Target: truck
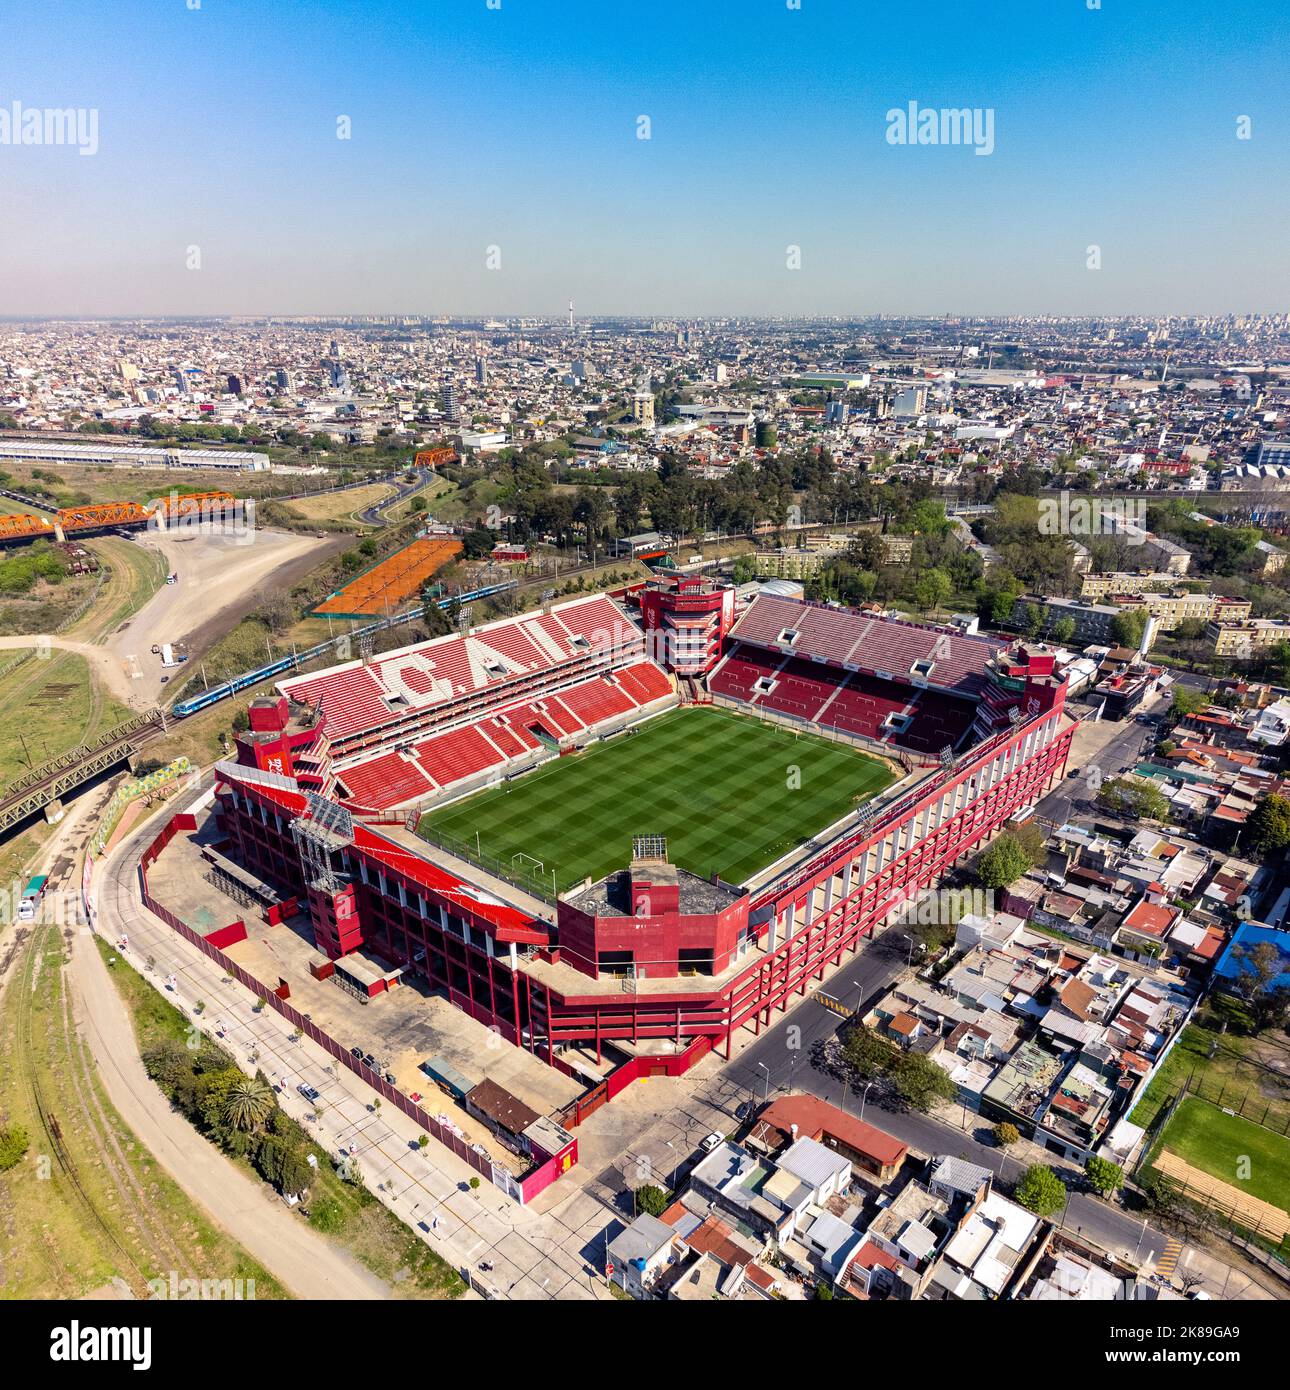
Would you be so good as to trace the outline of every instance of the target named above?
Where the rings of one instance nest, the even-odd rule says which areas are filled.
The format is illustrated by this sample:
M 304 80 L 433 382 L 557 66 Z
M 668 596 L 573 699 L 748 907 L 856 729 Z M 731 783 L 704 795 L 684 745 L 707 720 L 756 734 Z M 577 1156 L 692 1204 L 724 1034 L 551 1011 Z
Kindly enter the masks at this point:
M 34 921 L 48 881 L 46 875 L 39 875 L 32 878 L 26 886 L 21 896 L 18 906 L 18 921 Z
M 171 644 L 167 643 L 161 645 L 160 653 L 161 657 L 161 663 L 163 667 L 172 667 L 184 663 L 189 659 L 186 653 L 176 652 Z

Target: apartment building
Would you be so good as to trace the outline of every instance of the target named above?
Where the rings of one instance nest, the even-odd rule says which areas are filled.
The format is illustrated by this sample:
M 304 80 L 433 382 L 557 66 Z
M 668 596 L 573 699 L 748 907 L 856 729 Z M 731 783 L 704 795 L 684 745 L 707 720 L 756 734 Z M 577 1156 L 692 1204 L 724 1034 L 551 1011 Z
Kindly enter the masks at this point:
M 1249 659 L 1270 649 L 1282 642 L 1290 641 L 1290 622 L 1267 619 L 1247 619 L 1243 621 L 1232 622 L 1216 620 L 1209 622 L 1206 629 L 1206 637 L 1214 643 L 1213 651 L 1216 656 L 1228 656 L 1238 659 Z

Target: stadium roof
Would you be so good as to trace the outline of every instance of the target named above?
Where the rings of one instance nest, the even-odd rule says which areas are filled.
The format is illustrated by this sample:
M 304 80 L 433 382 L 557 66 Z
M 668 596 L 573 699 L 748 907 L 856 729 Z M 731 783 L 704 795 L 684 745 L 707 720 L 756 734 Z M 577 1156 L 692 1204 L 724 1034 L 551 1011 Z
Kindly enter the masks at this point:
M 546 927 L 528 914 L 442 868 L 423 855 L 401 847 L 388 835 L 355 820 L 351 825 L 355 847 L 378 854 L 390 867 L 401 872 L 414 882 L 456 902 L 475 919 L 487 923 L 490 934 L 500 941 L 524 944 L 544 944 L 549 936 Z M 300 816 L 306 813 L 309 804 L 305 794 L 289 785 L 291 779 L 281 779 L 283 786 L 273 785 L 256 769 L 225 762 L 218 767 L 219 780 L 225 782 L 243 782 L 254 788 L 256 796 L 275 804 L 287 815 Z
M 1008 644 L 910 622 L 764 594 L 757 596 L 731 631 L 734 639 L 907 684 L 917 684 L 971 698 L 981 694 L 988 661 Z
M 485 689 L 500 688 L 540 670 L 548 670 L 592 653 L 641 643 L 641 633 L 606 596 L 594 595 L 551 608 L 550 612 L 500 620 L 472 630 L 468 635 L 451 635 L 402 648 L 365 662 L 349 662 L 318 673 L 278 682 L 277 689 L 289 698 L 322 707 L 328 734 L 334 739 L 388 723 L 417 710 L 446 706 Z

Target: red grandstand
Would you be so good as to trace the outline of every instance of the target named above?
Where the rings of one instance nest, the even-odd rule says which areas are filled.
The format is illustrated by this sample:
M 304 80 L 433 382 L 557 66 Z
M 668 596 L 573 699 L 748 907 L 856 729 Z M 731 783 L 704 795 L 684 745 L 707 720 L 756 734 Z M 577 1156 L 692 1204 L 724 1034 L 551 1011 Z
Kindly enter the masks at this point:
M 501 620 L 476 629 L 279 683 L 280 701 L 259 702 L 252 710 L 250 752 L 261 769 L 297 777 L 310 789 L 338 796 L 357 810 L 381 812 L 414 808 L 443 794 L 523 770 L 545 757 L 676 702 L 671 678 L 644 656 L 644 637 L 608 597 L 593 596 L 526 617 Z
M 734 626 L 731 646 L 709 677 L 710 692 L 739 704 L 930 757 L 964 746 L 975 726 L 978 735 L 988 734 L 993 724 L 979 716 L 979 708 L 993 677 L 993 662 L 1007 648 L 1003 642 L 951 630 L 769 595 L 758 596 Z

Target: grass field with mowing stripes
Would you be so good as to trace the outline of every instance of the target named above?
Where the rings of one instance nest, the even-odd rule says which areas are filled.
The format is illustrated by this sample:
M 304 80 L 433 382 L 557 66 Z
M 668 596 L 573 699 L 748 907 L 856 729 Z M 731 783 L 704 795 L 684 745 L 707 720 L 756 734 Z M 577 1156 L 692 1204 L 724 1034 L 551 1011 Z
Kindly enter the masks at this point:
M 629 863 L 633 835 L 665 835 L 671 861 L 705 878 L 714 872 L 737 884 L 890 785 L 897 775 L 882 763 L 851 748 L 713 708 L 689 708 L 669 712 L 640 726 L 639 731 L 557 760 L 506 786 L 492 788 L 423 818 L 422 827 L 474 850 L 477 831 L 481 850 L 506 862 L 521 853 L 541 862 L 548 882 L 553 870 L 561 890 L 589 876 L 596 879 Z
M 1290 1139 L 1235 1115 L 1231 1115 L 1201 1099 L 1189 1095 L 1179 1106 L 1162 1135 L 1161 1144 L 1195 1167 L 1281 1209 L 1290 1211 Z M 1248 1177 L 1241 1176 L 1243 1159 L 1248 1160 Z

